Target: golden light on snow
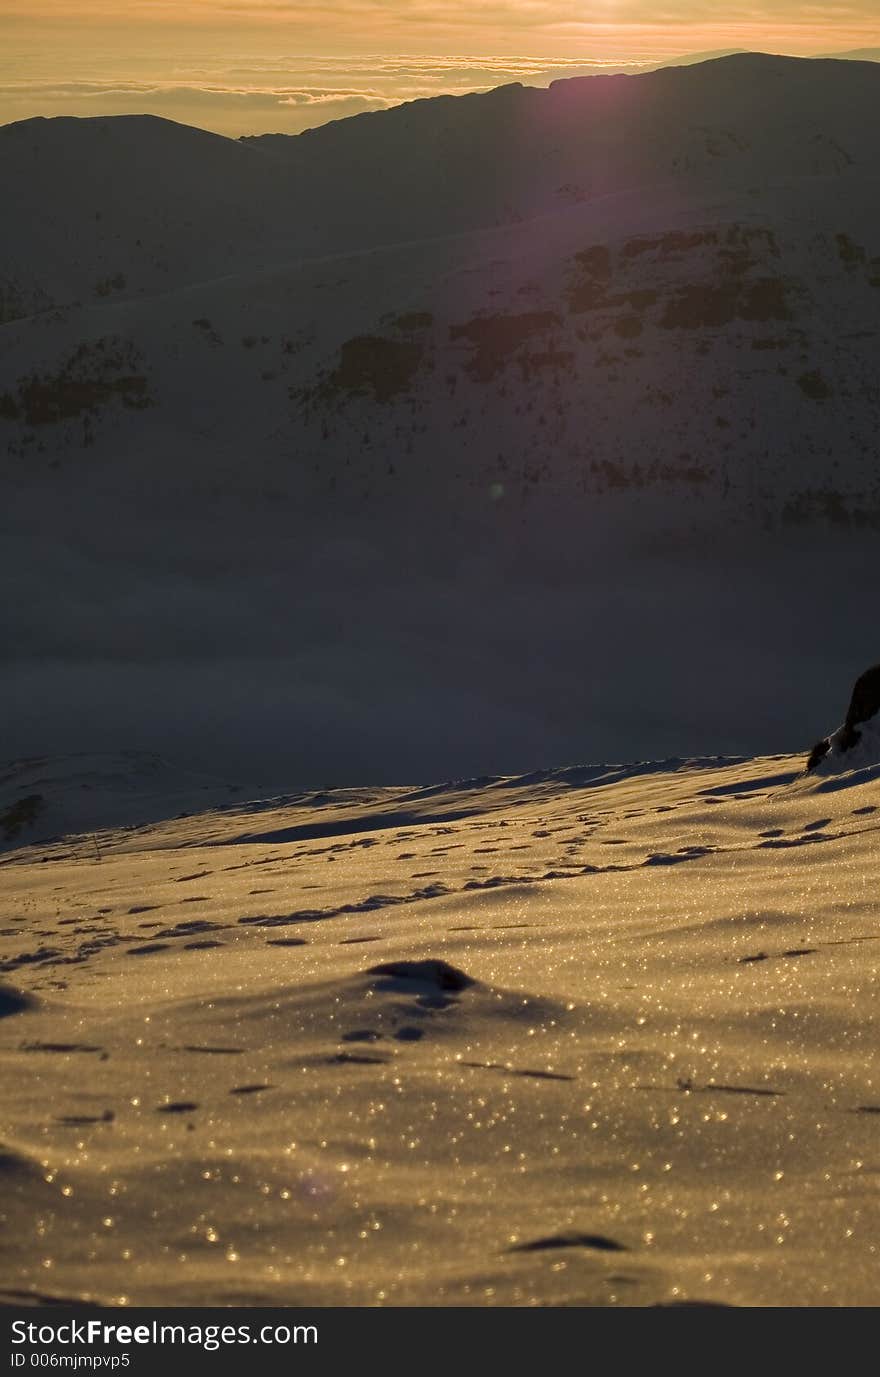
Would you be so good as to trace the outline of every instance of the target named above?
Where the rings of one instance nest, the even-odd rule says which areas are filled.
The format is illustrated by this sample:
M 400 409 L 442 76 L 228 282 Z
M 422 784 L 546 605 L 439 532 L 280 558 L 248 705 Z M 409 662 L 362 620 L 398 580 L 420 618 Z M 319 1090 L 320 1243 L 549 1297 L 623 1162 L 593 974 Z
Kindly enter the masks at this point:
M 89 1292 L 116 1300 L 122 1261 L 129 1304 L 209 1302 L 234 1267 L 272 1304 L 309 1292 L 329 1304 L 453 1303 L 477 1294 L 483 1304 L 622 1303 L 697 1298 L 741 1304 L 874 1303 L 876 1206 L 865 1164 L 873 1151 L 876 1070 L 870 1013 L 876 988 L 873 925 L 871 780 L 824 793 L 797 758 L 734 764 L 711 760 L 573 786 L 572 775 L 429 791 L 402 828 L 397 791 L 374 791 L 367 808 L 389 811 L 388 828 L 359 832 L 360 803 L 328 794 L 324 805 L 268 803 L 211 815 L 209 846 L 198 848 L 199 816 L 106 836 L 100 862 L 87 846 L 47 865 L 20 861 L 3 872 L 12 913 L 25 893 L 60 917 L 100 890 L 104 941 L 70 964 L 76 933 L 60 924 L 50 935 L 67 989 L 4 1021 L 0 1107 L 16 1145 L 42 1122 L 40 1165 L 17 1148 L 0 1249 L 15 1246 L 25 1286 L 49 1271 L 61 1295 L 83 1286 L 86 1247 Z M 181 891 L 192 890 L 217 945 L 190 945 L 187 922 L 177 929 Z M 319 827 L 323 805 L 333 810 L 330 836 L 279 846 L 269 838 L 309 817 Z M 252 913 L 255 876 L 278 892 L 273 912 Z M 306 934 L 299 946 L 268 946 L 278 929 Z M 145 920 L 169 935 L 139 948 Z M 443 878 L 427 896 L 420 875 L 428 867 Z

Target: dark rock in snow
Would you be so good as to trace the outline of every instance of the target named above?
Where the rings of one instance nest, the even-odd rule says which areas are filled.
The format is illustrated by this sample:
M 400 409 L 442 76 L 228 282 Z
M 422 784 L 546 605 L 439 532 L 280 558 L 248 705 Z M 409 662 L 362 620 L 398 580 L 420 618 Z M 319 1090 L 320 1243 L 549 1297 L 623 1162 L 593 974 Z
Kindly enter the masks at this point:
M 880 709 L 880 665 L 875 665 L 864 672 L 857 680 L 854 686 L 844 724 L 838 731 L 816 743 L 809 754 L 806 767 L 808 772 L 814 770 L 833 748 L 838 752 L 845 753 L 853 748 L 862 738 L 858 726 L 872 719 Z

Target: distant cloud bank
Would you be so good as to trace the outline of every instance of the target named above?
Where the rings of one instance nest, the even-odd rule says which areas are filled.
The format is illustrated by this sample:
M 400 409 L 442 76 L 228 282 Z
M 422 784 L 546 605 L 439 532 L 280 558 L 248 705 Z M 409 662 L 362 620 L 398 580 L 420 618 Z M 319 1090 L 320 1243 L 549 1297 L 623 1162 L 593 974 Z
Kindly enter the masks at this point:
M 294 61 L 248 54 L 232 60 L 192 61 L 185 76 L 124 75 L 97 70 L 103 63 L 91 57 L 88 73 L 76 79 L 61 79 L 45 70 L 45 59 L 32 75 L 10 73 L 8 58 L 0 66 L 0 124 L 37 115 L 100 115 L 138 112 L 164 116 L 232 135 L 265 132 L 295 133 L 328 121 L 421 98 L 485 90 L 513 81 L 545 86 L 557 78 L 603 72 L 638 71 L 657 64 L 650 57 L 628 62 L 592 63 L 570 58 L 554 61 L 511 58 L 404 57 L 392 56 L 299 59 Z

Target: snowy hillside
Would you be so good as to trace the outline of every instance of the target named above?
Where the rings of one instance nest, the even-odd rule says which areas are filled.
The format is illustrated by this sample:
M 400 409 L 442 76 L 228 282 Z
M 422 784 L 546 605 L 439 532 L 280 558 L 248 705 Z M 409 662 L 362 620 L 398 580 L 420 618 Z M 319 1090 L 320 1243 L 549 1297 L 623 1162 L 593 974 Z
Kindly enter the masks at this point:
M 0 234 L 7 317 L 15 313 L 15 294 L 38 290 L 54 306 L 166 289 L 181 283 L 293 259 L 513 223 L 581 202 L 640 188 L 667 186 L 685 200 L 709 186 L 729 192 L 817 176 L 870 175 L 877 163 L 876 99 L 880 73 L 872 62 L 816 61 L 738 54 L 710 61 L 637 75 L 578 78 L 554 82 L 547 90 L 513 84 L 485 94 L 424 100 L 332 123 L 299 136 L 262 136 L 237 142 L 150 116 L 38 119 L 7 125 L 0 132 L 0 172 L 18 196 L 18 215 L 5 218 Z
M 829 780 L 804 776 L 802 756 L 744 760 L 707 759 L 464 782 L 253 802 L 102 836 L 100 856 L 86 844 L 27 848 L 0 859 L 5 912 L 0 941 L 0 1101 L 4 1187 L 0 1204 L 0 1299 L 126 1305 L 660 1305 L 875 1306 L 877 1301 L 876 780 L 851 771 Z
M 150 118 L 32 121 L 0 129 L 0 175 L 18 189 L 18 213 L 0 223 L 0 464 L 3 472 L 4 634 L 13 656 L 0 693 L 2 755 L 144 746 L 228 775 L 245 766 L 312 784 L 516 769 L 532 760 L 807 745 L 827 712 L 827 683 L 876 657 L 864 605 L 880 520 L 876 441 L 880 423 L 879 66 L 740 55 L 639 76 L 599 77 L 422 102 L 287 138 L 234 141 Z

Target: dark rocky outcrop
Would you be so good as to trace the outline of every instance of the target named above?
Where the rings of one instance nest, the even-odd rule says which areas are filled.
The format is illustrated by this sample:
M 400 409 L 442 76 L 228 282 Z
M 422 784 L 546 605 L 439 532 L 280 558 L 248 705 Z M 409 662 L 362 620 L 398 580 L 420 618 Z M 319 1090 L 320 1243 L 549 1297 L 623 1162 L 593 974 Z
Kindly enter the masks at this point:
M 857 680 L 854 686 L 844 724 L 834 736 L 824 738 L 814 745 L 808 757 L 806 768 L 808 772 L 816 768 L 834 746 L 837 751 L 844 753 L 851 750 L 862 737 L 858 727 L 875 716 L 880 708 L 880 663 L 865 671 Z

